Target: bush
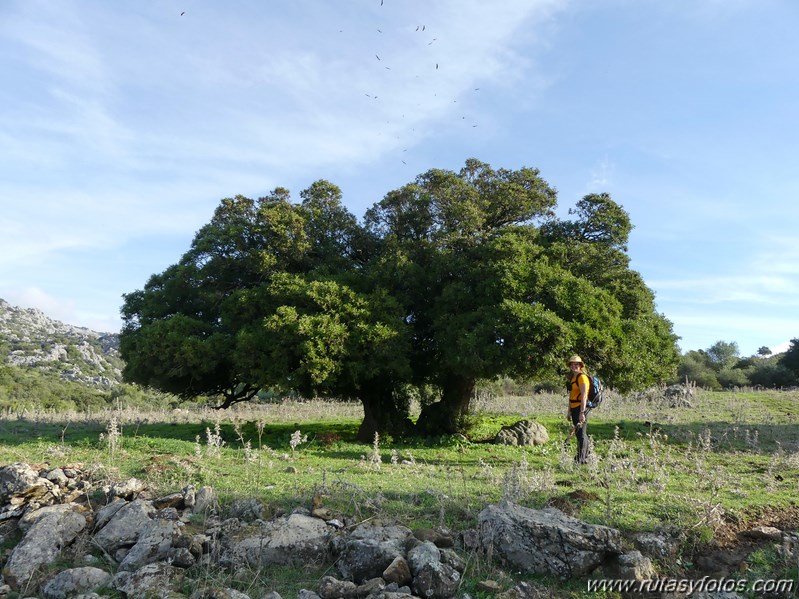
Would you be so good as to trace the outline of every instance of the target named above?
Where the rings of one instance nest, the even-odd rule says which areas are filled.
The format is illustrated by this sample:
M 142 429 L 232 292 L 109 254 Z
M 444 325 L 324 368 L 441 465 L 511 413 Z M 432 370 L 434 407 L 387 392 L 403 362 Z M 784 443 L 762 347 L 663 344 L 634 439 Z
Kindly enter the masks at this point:
M 751 385 L 769 388 L 776 388 L 794 386 L 799 384 L 796 376 L 788 369 L 781 364 L 771 360 L 763 360 L 763 363 L 755 366 L 749 373 L 748 377 Z
M 0 408 L 13 411 L 44 409 L 60 411 L 65 410 L 82 410 L 106 407 L 110 399 L 110 393 L 96 390 L 73 381 L 62 380 L 57 375 L 30 368 L 0 365 Z
M 728 389 L 734 387 L 740 387 L 747 386 L 751 383 L 745 371 L 737 368 L 724 368 L 716 376 L 718 382 L 723 388 Z

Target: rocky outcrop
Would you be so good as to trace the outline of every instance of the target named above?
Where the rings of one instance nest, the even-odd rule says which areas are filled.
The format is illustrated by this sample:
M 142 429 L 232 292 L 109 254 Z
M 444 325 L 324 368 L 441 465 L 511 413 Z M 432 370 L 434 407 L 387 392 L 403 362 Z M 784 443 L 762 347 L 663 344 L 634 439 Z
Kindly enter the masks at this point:
M 110 388 L 120 383 L 122 379 L 121 369 L 123 364 L 119 355 L 119 338 L 117 334 L 95 332 L 89 329 L 70 325 L 51 319 L 39 310 L 15 308 L 0 298 L 0 339 L 8 349 L 7 362 L 14 366 L 31 367 L 58 374 L 62 379 L 74 381 L 98 388 Z

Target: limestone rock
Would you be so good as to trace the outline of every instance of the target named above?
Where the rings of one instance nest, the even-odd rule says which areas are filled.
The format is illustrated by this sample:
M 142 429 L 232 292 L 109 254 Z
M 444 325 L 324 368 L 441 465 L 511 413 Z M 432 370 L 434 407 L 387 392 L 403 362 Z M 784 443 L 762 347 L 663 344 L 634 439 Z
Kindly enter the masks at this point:
M 621 553 L 621 535 L 618 530 L 603 526 L 591 525 L 567 516 L 553 508 L 535 510 L 522 507 L 509 502 L 503 502 L 486 508 L 477 516 L 484 550 L 491 550 L 503 562 L 528 573 L 572 578 L 587 575 L 609 557 Z
M 420 528 L 413 531 L 414 537 L 421 541 L 430 541 L 440 548 L 449 548 L 454 547 L 454 540 L 451 535 L 431 528 Z
M 135 572 L 129 572 L 125 571 L 117 573 L 112 582 L 113 588 L 122 592 L 128 597 L 173 597 L 174 589 L 179 586 L 183 578 L 182 570 L 177 569 L 166 563 L 157 563 L 144 566 Z
M 644 532 L 633 535 L 632 539 L 636 547 L 644 554 L 652 558 L 660 559 L 673 557 L 677 553 L 679 546 L 679 540 L 666 533 Z
M 782 531 L 776 527 L 760 525 L 742 532 L 741 535 L 754 539 L 763 539 L 773 541 L 780 541 L 782 537 Z
M 390 583 L 395 582 L 397 585 L 402 586 L 410 583 L 412 579 L 410 568 L 407 560 L 399 554 L 383 572 L 381 576 L 386 582 Z
M 216 493 L 212 487 L 205 486 L 202 487 L 194 493 L 194 499 L 193 512 L 196 514 L 209 514 L 216 513 L 218 509 L 218 499 Z M 193 488 L 187 491 L 187 497 L 193 490 Z
M 517 446 L 524 446 L 541 445 L 549 442 L 549 436 L 545 428 L 542 424 L 527 420 L 522 420 L 512 425 L 504 426 L 497 434 L 494 440 L 494 444 L 499 444 Z
M 177 538 L 179 531 L 178 523 L 171 520 L 151 520 L 145 524 L 138 536 L 136 543 L 127 553 L 125 557 L 119 565 L 119 570 L 135 571 L 147 564 L 165 560 L 169 557 L 173 539 Z
M 44 584 L 40 590 L 45 599 L 64 599 L 75 596 L 76 594 L 90 592 L 107 585 L 112 580 L 112 575 L 104 570 L 94 567 L 89 566 L 69 569 L 59 573 Z
M 453 567 L 441 561 L 441 551 L 436 545 L 429 541 L 425 541 L 415 547 L 408 552 L 407 559 L 413 576 L 412 587 L 417 596 L 433 599 L 446 599 L 453 596 L 457 590 L 461 579 L 460 573 Z
M 317 593 L 321 599 L 352 599 L 356 597 L 357 589 L 357 585 L 351 581 L 341 581 L 331 576 L 324 576 L 318 589 Z
M 155 509 L 149 501 L 137 499 L 122 506 L 104 526 L 94 535 L 94 542 L 102 548 L 109 554 L 113 555 L 119 548 L 133 546 L 136 542 L 141 531 L 152 519 Z
M 404 555 L 405 542 L 413 536 L 409 528 L 395 525 L 385 526 L 381 524 L 367 523 L 355 528 L 348 537 L 337 537 L 331 545 L 336 558 L 336 566 L 343 578 L 352 580 L 358 583 L 381 576 L 397 557 Z
M 82 514 L 71 511 L 48 513 L 32 525 L 19 544 L 15 547 L 3 569 L 3 575 L 6 581 L 13 589 L 17 589 L 31 578 L 38 569 L 51 563 L 57 558 L 62 549 L 71 543 L 87 526 L 86 517 Z
M 655 578 L 656 572 L 650 559 L 642 555 L 640 551 L 635 550 L 630 552 L 614 556 L 609 560 L 607 565 L 606 570 L 611 578 L 634 580 L 646 580 Z
M 330 532 L 323 520 L 300 514 L 293 514 L 270 522 L 260 522 L 237 531 L 235 537 L 227 541 L 228 547 L 222 558 L 222 562 L 235 568 L 246 564 L 251 567 L 260 567 L 275 564 L 280 565 L 299 564 L 322 561 L 326 555 Z
M 0 504 L 9 504 L 13 506 L 18 506 L 24 503 L 36 502 L 42 505 L 50 505 L 60 496 L 59 487 L 47 479 L 39 477 L 39 473 L 27 464 L 21 463 L 15 463 L 0 468 Z

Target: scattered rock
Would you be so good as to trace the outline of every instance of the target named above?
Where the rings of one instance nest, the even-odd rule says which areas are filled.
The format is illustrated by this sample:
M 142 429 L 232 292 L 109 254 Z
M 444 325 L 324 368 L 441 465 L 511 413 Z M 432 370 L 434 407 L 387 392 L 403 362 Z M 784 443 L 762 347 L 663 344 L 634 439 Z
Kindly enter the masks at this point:
M 146 484 L 140 480 L 135 478 L 131 478 L 126 481 L 111 486 L 109 490 L 110 497 L 117 497 L 129 500 L 133 499 L 146 490 Z
M 494 440 L 494 444 L 500 444 L 516 446 L 524 446 L 541 445 L 549 442 L 549 436 L 545 428 L 542 424 L 527 420 L 522 420 L 512 425 L 504 426 L 497 434 Z
M 357 586 L 353 581 L 341 581 L 331 576 L 325 576 L 322 580 L 319 587 L 318 594 L 321 599 L 352 599 L 356 596 Z
M 477 590 L 487 593 L 492 594 L 496 594 L 502 590 L 501 584 L 496 581 L 492 580 L 484 580 L 477 583 Z
M 763 526 L 761 525 L 748 530 L 742 531 L 740 535 L 753 539 L 763 539 L 773 541 L 780 541 L 782 538 L 782 531 L 776 527 L 770 526 Z
M 379 523 L 368 522 L 356 527 L 348 537 L 336 537 L 331 544 L 331 548 L 336 559 L 336 567 L 343 578 L 360 583 L 367 580 L 380 577 L 398 556 L 403 556 L 405 552 L 405 543 L 412 535 L 409 528 L 402 526 L 384 526 Z
M 410 583 L 412 579 L 410 568 L 406 559 L 402 555 L 398 555 L 383 572 L 381 576 L 388 584 L 393 582 L 400 586 L 403 586 Z
M 165 563 L 147 564 L 133 573 L 125 571 L 119 573 L 113 578 L 112 587 L 130 597 L 169 597 L 171 592 L 178 588 L 184 578 L 183 571 Z
M 94 544 L 100 547 L 108 554 L 112 555 L 119 549 L 123 547 L 131 547 L 137 542 L 140 532 L 148 525 L 156 511 L 151 502 L 140 499 L 126 503 L 118 509 L 107 523 L 94 536 Z
M 195 514 L 215 514 L 218 510 L 218 499 L 216 493 L 212 487 L 204 486 L 194 493 L 193 487 L 187 494 L 187 498 L 189 493 L 193 494 L 193 505 L 192 509 Z
M 552 590 L 536 583 L 526 582 L 522 582 L 510 589 L 495 596 L 498 599 L 550 599 L 552 596 Z
M 644 532 L 632 536 L 633 543 L 643 554 L 656 559 L 667 559 L 675 556 L 679 548 L 679 539 L 666 533 Z
M 247 522 L 253 522 L 262 518 L 264 509 L 263 501 L 253 498 L 241 499 L 233 501 L 228 507 L 226 511 L 229 518 L 235 518 Z

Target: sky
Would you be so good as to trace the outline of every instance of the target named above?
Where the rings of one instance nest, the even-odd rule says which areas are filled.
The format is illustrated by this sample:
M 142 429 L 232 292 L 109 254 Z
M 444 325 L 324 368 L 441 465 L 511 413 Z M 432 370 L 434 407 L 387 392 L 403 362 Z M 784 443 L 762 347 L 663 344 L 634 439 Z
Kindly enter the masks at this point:
M 563 217 L 586 194 L 608 192 L 630 215 L 633 225 L 629 246 L 631 263 L 655 294 L 658 311 L 671 320 L 682 351 L 706 349 L 719 340 L 737 343 L 742 357 L 764 346 L 780 352 L 799 334 L 799 246 L 795 224 L 799 191 L 799 4 L 793 0 L 315 0 L 3 0 L 0 13 L 0 297 L 15 306 L 38 309 L 63 322 L 105 332 L 119 331 L 122 295 L 142 288 L 150 276 L 177 262 L 223 198 L 240 194 L 255 198 L 285 186 L 299 203 L 301 191 L 320 178 L 339 185 L 346 207 L 360 219 L 371 205 L 433 167 L 458 171 L 470 157 L 500 168 L 535 167 L 558 192 L 558 214 Z

